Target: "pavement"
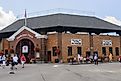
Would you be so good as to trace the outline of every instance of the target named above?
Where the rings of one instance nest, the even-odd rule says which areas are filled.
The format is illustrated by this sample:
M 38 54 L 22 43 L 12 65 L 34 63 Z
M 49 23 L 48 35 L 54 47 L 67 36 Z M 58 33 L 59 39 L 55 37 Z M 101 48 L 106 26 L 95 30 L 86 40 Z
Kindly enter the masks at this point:
M 89 64 L 76 65 L 62 64 L 25 64 L 25 68 L 21 68 L 23 67 L 21 65 L 17 65 L 18 70 L 14 70 L 14 73 L 16 74 L 9 74 L 10 71 L 11 73 L 10 66 L 6 66 L 4 70 L 1 66 L 0 69 L 0 81 L 121 81 L 121 64 L 117 62 L 118 63 L 100 63 L 99 65 Z

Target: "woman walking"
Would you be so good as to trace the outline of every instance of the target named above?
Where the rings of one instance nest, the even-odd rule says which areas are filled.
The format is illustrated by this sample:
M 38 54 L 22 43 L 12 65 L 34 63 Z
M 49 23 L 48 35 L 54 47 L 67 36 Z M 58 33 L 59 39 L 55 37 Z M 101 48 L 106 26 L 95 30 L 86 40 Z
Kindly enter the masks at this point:
M 23 69 L 24 67 L 24 65 L 26 61 L 26 59 L 23 53 L 22 56 L 20 58 L 22 66 Z
M 112 63 L 112 58 L 113 56 L 111 52 L 109 55 L 109 62 Z

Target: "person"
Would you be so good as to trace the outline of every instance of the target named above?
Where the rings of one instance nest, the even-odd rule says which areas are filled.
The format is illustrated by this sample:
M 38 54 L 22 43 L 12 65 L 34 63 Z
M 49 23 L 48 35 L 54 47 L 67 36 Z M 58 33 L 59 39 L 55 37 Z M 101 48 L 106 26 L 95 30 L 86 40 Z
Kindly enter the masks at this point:
M 14 62 L 13 66 L 14 65 L 15 69 L 17 69 L 17 67 L 15 67 L 15 65 L 18 65 L 18 58 L 16 54 L 15 54 L 13 58 L 13 64 Z
M 82 65 L 83 61 L 83 56 L 81 54 L 80 58 L 80 62 Z
M 121 56 L 119 56 L 118 60 L 121 64 Z
M 22 56 L 20 58 L 22 66 L 23 69 L 24 67 L 24 65 L 26 61 L 26 59 L 23 53 Z
M 112 53 L 110 53 L 109 56 L 109 62 L 112 62 Z
M 95 53 L 93 58 L 94 60 L 94 64 L 97 65 L 98 65 L 98 55 L 99 54 Z
M 89 63 L 90 61 L 90 59 L 88 55 L 86 57 L 86 63 Z
M 80 65 L 80 54 L 78 54 L 78 62 Z
M 2 55 L 1 59 L 2 57 L 2 64 L 3 70 L 5 68 L 6 64 L 6 59 L 5 55 Z
M 0 64 L 3 64 L 2 63 L 2 55 L 0 55 Z M 1 66 L 2 65 L 0 65 L 0 66 Z
M 105 59 L 106 55 L 104 54 L 103 53 L 101 59 L 102 61 L 103 64 L 105 61 Z
M 74 62 L 76 62 L 77 58 L 76 60 L 76 56 L 74 56 Z
M 83 63 L 86 63 L 86 57 L 83 58 Z
M 76 57 L 75 55 L 73 59 L 72 57 L 72 64 L 75 64 L 76 62 Z
M 89 55 L 91 56 L 89 58 L 91 63 L 93 63 L 93 55 Z
M 8 56 L 6 58 L 6 66 L 10 66 L 9 65 L 11 61 L 11 55 L 9 53 Z

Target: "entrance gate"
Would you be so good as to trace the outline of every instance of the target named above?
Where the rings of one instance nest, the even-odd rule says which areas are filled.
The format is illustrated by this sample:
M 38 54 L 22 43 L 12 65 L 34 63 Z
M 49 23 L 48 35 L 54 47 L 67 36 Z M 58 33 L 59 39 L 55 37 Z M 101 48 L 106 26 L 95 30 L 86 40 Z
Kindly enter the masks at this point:
M 21 54 L 24 54 L 26 58 L 27 61 L 25 62 L 29 63 L 31 58 L 35 58 L 34 49 L 34 45 L 32 41 L 28 39 L 23 39 L 19 41 L 16 47 L 16 54 L 18 54 L 18 56 L 21 56 Z

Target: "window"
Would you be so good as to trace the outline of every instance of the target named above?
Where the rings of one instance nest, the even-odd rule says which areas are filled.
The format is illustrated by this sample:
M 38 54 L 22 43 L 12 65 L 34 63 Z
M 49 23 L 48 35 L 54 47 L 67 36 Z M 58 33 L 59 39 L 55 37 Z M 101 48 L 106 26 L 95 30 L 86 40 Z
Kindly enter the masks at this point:
M 57 47 L 52 47 L 53 55 L 53 56 L 57 56 L 57 55 L 56 51 Z
M 81 47 L 77 47 L 77 54 L 81 55 L 82 54 L 81 51 Z
M 72 56 L 72 47 L 68 47 L 68 56 Z
M 115 49 L 116 56 L 119 56 L 119 48 L 117 46 Z
M 106 47 L 102 47 L 102 54 L 106 55 Z
M 113 54 L 113 52 L 112 47 L 109 47 L 109 53 Z

